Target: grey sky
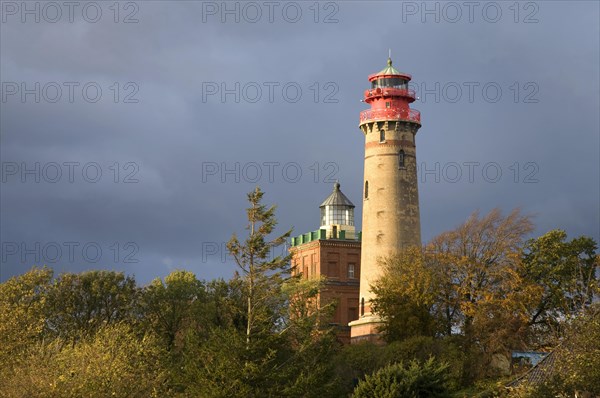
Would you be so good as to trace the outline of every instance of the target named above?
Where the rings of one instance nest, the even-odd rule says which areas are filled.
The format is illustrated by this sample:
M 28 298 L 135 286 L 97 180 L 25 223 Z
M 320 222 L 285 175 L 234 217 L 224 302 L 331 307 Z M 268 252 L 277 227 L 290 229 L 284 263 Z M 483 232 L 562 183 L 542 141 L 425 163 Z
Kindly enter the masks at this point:
M 412 74 L 414 86 L 421 98 L 412 105 L 422 112 L 423 126 L 417 136 L 423 241 L 459 224 L 474 210 L 522 208 L 525 213 L 535 214 L 536 236 L 554 228 L 566 229 L 570 237 L 585 235 L 600 239 L 599 2 L 474 2 L 471 9 L 462 2 L 232 2 L 119 2 L 118 16 L 113 2 L 77 3 L 71 18 L 64 3 L 28 2 L 33 14 L 24 13 L 19 2 L 2 2 L 0 34 L 2 184 L 0 196 L 2 257 L 0 281 L 44 262 L 63 272 L 105 267 L 134 274 L 141 284 L 179 267 L 193 270 L 200 278 L 229 277 L 235 266 L 221 251 L 232 232 L 244 233 L 246 193 L 259 184 L 266 193 L 264 202 L 277 204 L 281 230 L 294 226 L 295 235 L 319 228 L 318 204 L 331 192 L 333 180 L 339 179 L 345 194 L 356 204 L 360 222 L 363 138 L 357 123 L 368 75 L 384 68 L 389 47 L 397 69 Z M 97 86 L 103 95 L 93 103 Z M 34 91 L 22 98 L 22 87 Z M 103 13 L 94 24 L 97 9 Z M 23 174 L 23 166 L 35 171 Z M 57 86 L 63 95 L 56 100 Z

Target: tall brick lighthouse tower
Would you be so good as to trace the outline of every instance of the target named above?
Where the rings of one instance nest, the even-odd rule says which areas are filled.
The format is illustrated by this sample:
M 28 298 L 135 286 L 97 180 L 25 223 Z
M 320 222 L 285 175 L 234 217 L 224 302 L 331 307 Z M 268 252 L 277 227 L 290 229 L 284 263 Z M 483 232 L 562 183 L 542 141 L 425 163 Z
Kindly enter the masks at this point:
M 381 320 L 371 309 L 371 301 L 373 297 L 370 286 L 382 274 L 377 258 L 391 254 L 399 249 L 414 245 L 421 246 L 420 223 L 417 180 L 415 136 L 421 125 L 419 111 L 410 108 L 409 104 L 415 101 L 415 93 L 407 87 L 412 76 L 400 72 L 392 66 L 392 60 L 388 59 L 386 68 L 368 77 L 371 87 L 364 92 L 364 100 L 371 108 L 360 113 L 360 127 L 365 137 L 364 180 L 363 203 L 361 267 L 359 305 L 359 319 L 349 323 L 351 330 L 351 341 L 376 340 Z

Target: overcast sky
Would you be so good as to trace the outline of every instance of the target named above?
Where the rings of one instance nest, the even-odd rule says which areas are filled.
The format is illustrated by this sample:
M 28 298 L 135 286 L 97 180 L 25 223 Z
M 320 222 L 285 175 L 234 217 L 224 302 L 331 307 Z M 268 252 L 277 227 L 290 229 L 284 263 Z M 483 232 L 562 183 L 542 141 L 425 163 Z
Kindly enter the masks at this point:
M 412 105 L 422 113 L 422 126 L 416 138 L 423 242 L 461 223 L 475 210 L 486 212 L 497 206 L 507 213 L 516 207 L 535 216 L 535 237 L 557 227 L 566 230 L 569 236 L 600 237 L 599 3 L 594 1 L 482 2 L 403 2 L 381 1 L 299 2 L 216 2 L 182 1 L 57 3 L 2 2 L 0 70 L 2 84 L 1 113 L 1 280 L 46 263 L 59 272 L 103 268 L 133 273 L 142 285 L 177 268 L 191 269 L 200 278 L 230 277 L 235 267 L 223 249 L 232 232 L 244 233 L 246 193 L 260 184 L 267 204 L 276 204 L 280 230 L 294 227 L 294 236 L 319 228 L 319 206 L 338 178 L 343 192 L 357 205 L 356 217 L 360 229 L 364 142 L 358 119 L 368 75 L 384 68 L 390 48 L 395 68 L 413 75 L 413 87 L 421 98 Z

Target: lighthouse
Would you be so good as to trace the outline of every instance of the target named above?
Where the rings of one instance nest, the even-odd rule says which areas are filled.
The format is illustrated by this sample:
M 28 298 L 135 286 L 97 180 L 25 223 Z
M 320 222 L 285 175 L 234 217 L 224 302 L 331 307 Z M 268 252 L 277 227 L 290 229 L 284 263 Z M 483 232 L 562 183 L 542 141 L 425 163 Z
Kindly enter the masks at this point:
M 382 319 L 373 313 L 371 303 L 374 297 L 370 287 L 381 275 L 382 270 L 378 261 L 381 257 L 389 256 L 401 249 L 421 245 L 420 221 L 416 161 L 416 134 L 421 125 L 421 119 L 419 111 L 410 108 L 410 104 L 416 100 L 415 92 L 407 87 L 412 76 L 400 72 L 393 67 L 391 58 L 388 58 L 387 65 L 383 70 L 369 76 L 370 87 L 364 93 L 364 101 L 371 107 L 361 112 L 359 126 L 365 138 L 364 166 L 361 265 L 358 319 L 349 323 L 352 343 L 366 340 L 377 341 L 379 334 L 378 330 Z

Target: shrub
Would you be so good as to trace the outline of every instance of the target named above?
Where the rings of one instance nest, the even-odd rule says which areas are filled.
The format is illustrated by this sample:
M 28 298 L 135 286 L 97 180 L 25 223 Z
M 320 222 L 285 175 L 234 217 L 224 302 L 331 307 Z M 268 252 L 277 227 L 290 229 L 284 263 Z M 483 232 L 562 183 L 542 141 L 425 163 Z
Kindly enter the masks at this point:
M 353 398 L 418 398 L 422 397 L 435 398 L 441 398 L 450 397 L 450 392 L 447 385 L 448 375 L 448 365 L 444 363 L 440 364 L 435 362 L 433 357 L 423 363 L 413 360 L 407 366 L 402 362 L 385 366 L 360 382 L 354 391 Z

